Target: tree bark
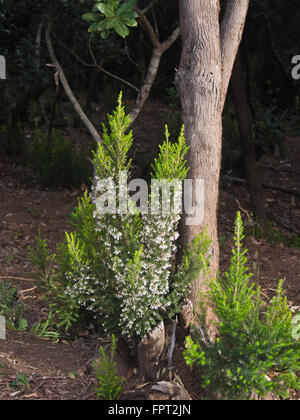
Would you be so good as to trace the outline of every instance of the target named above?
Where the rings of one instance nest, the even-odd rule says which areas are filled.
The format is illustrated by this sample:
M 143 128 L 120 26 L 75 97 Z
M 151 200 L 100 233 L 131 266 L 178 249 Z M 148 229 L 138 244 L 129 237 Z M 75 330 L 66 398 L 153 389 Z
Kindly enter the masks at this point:
M 203 0 L 182 0 L 180 4 L 181 30 L 183 41 L 183 51 L 179 70 L 177 74 L 177 85 L 180 93 L 186 138 L 189 146 L 188 163 L 190 168 L 189 179 L 203 179 L 205 188 L 204 219 L 201 225 L 183 227 L 183 244 L 189 242 L 207 226 L 208 234 L 212 241 L 211 275 L 215 275 L 218 269 L 219 251 L 217 228 L 217 211 L 221 157 L 222 129 L 222 115 L 220 103 L 222 80 L 221 48 L 219 26 L 219 2 Z M 195 307 L 198 303 L 200 290 L 206 291 L 204 278 L 200 275 L 192 289 L 191 298 Z
M 219 0 L 180 0 L 180 22 L 183 45 L 183 50 L 179 69 L 177 73 L 176 82 L 181 97 L 183 117 L 187 142 L 190 147 L 188 156 L 189 172 L 189 178 L 204 180 L 205 195 L 204 200 L 204 218 L 201 224 L 196 226 L 183 226 L 183 243 L 190 242 L 197 234 L 207 226 L 208 234 L 212 240 L 210 277 L 216 277 L 219 264 L 219 252 L 217 222 L 217 214 L 221 157 L 222 131 L 222 112 L 232 69 L 242 34 L 248 8 L 249 0 L 228 0 L 221 28 L 219 21 L 220 4 Z M 191 299 L 195 308 L 199 301 L 199 291 L 206 291 L 206 280 L 201 273 L 192 288 Z M 208 313 L 208 319 L 214 318 L 209 308 Z
M 238 54 L 234 67 L 231 80 L 233 97 L 240 134 L 240 139 L 242 150 L 244 164 L 248 186 L 250 193 L 251 205 L 258 222 L 263 230 L 267 232 L 268 225 L 265 204 L 265 197 L 261 177 L 260 170 L 257 165 L 251 118 L 248 103 L 246 86 L 242 66 L 240 55 Z
M 155 380 L 158 369 L 158 364 L 160 357 L 163 352 L 165 343 L 165 328 L 164 323 L 162 320 L 138 345 L 138 359 L 140 375 L 142 377 L 153 379 Z

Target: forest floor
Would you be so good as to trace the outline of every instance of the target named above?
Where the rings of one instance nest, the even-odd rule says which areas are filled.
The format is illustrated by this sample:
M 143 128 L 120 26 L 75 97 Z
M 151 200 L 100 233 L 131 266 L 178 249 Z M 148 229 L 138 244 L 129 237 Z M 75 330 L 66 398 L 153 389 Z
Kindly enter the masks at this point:
M 53 191 L 21 184 L 22 167 L 14 164 L 8 159 L 0 158 L 0 278 L 11 279 L 12 284 L 18 285 L 18 297 L 26 307 L 24 315 L 30 327 L 40 319 L 47 319 L 48 309 L 41 299 L 40 292 L 32 278 L 34 270 L 28 259 L 28 246 L 33 246 L 38 230 L 47 241 L 51 249 L 55 250 L 55 244 L 63 239 L 65 231 L 70 231 L 69 216 L 83 191 L 77 189 Z M 9 399 L 45 399 L 49 400 L 64 399 L 79 400 L 96 398 L 94 388 L 96 381 L 93 375 L 84 372 L 83 367 L 99 346 L 99 338 L 88 331 L 80 331 L 77 339 L 72 342 L 53 342 L 39 338 L 28 332 L 7 331 L 7 340 L 0 340 L 0 400 Z M 299 196 L 290 192 L 285 192 L 276 188 L 283 185 L 290 189 L 300 186 L 300 138 L 287 139 L 287 153 L 284 161 L 267 154 L 259 162 L 265 183 L 275 187 L 266 189 L 268 211 L 276 222 L 276 228 L 285 236 L 291 235 L 291 230 L 300 233 L 300 215 Z M 284 279 L 284 289 L 290 306 L 295 310 L 300 309 L 300 248 L 287 246 L 281 243 L 273 243 L 253 237 L 249 233 L 244 244 L 248 248 L 249 266 L 261 287 L 265 299 L 269 299 L 273 296 L 279 280 Z M 249 196 L 246 186 L 227 182 L 222 185 L 219 206 L 219 231 L 221 250 L 220 270 L 224 271 L 228 266 L 233 243 L 232 238 L 233 226 L 236 210 L 243 209 L 245 217 L 249 211 Z M 171 373 L 163 369 L 161 377 L 179 377 L 194 400 L 200 398 L 199 381 L 196 374 L 192 375 L 190 371 L 185 365 L 182 355 L 183 344 L 178 343 L 174 357 L 174 367 Z M 142 134 L 150 130 L 160 132 L 161 127 L 153 127 L 151 118 L 146 114 L 134 132 L 139 141 L 137 148 L 138 162 L 136 170 L 140 177 L 146 165 L 142 159 L 149 159 L 149 149 L 153 153 L 157 146 L 152 143 L 144 146 Z M 136 374 L 135 363 L 132 359 L 121 373 L 126 376 L 126 384 L 121 399 L 138 398 L 142 399 L 143 382 Z M 138 389 L 142 391 L 130 397 L 130 392 Z M 300 398 L 295 393 L 291 393 L 291 399 Z

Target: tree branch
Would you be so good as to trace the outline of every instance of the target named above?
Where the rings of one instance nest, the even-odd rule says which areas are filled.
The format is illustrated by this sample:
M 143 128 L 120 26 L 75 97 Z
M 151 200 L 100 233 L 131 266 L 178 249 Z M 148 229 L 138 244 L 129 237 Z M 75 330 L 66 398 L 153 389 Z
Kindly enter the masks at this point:
M 142 11 L 143 14 L 145 14 L 160 0 L 152 0 L 149 4 L 149 5 L 145 7 Z
M 155 79 L 157 75 L 162 55 L 168 50 L 180 35 L 180 28 L 178 27 L 176 28 L 167 40 L 162 43 L 161 44 L 156 33 L 151 24 L 145 15 L 140 9 L 135 6 L 134 9 L 138 14 L 141 21 L 153 45 L 153 50 L 146 78 L 141 88 L 135 105 L 131 111 L 129 115 L 131 120 L 131 124 L 133 123 L 140 113 L 145 103 L 148 98 Z
M 51 37 L 51 25 L 49 21 L 46 27 L 46 42 L 50 57 L 51 57 L 52 63 L 58 73 L 60 80 L 65 91 L 71 103 L 82 121 L 96 142 L 101 142 L 101 138 L 96 129 L 84 112 L 75 96 L 72 91 L 66 78 L 62 68 L 57 59 L 53 47 Z
M 41 39 L 43 24 L 43 22 L 40 22 L 37 29 L 35 41 L 35 59 L 36 67 L 39 71 L 40 67 L 40 53 Z
M 160 43 L 157 35 L 153 27 L 150 22 L 142 11 L 136 6 L 134 6 L 134 10 L 138 15 L 141 22 L 149 36 L 154 47 L 158 48 L 159 50 L 160 46 Z
M 173 44 L 176 41 L 180 34 L 180 29 L 178 26 L 173 32 L 168 39 L 161 44 L 163 52 L 167 51 Z
M 89 45 L 90 53 L 93 60 L 93 64 L 86 63 L 73 51 L 61 43 L 68 50 L 83 64 L 91 67 L 95 67 L 112 77 L 128 85 L 138 92 L 136 103 L 129 114 L 132 125 L 140 113 L 145 103 L 148 98 L 155 79 L 157 75 L 162 55 L 168 50 L 180 35 L 180 28 L 178 27 L 175 29 L 168 39 L 161 43 L 157 35 L 150 22 L 145 15 L 145 12 L 135 6 L 134 9 L 138 14 L 139 18 L 147 33 L 153 45 L 153 51 L 146 77 L 140 90 L 128 82 L 110 73 L 98 65 L 90 44 Z M 51 39 L 51 26 L 49 22 L 46 28 L 46 41 L 49 53 L 54 67 L 55 67 L 65 91 L 69 99 L 86 127 L 97 142 L 102 140 L 95 128 L 82 109 L 78 101 L 72 91 L 69 85 L 62 68 L 57 59 L 54 52 Z
M 238 50 L 241 40 L 245 24 L 246 17 L 249 6 L 249 0 L 227 0 L 225 12 L 221 26 L 221 49 L 223 73 L 223 80 L 221 100 L 222 109 L 223 108 L 232 72 L 233 67 Z
M 136 91 L 139 92 L 139 89 L 135 86 L 129 82 L 118 76 L 113 74 L 106 70 L 100 65 L 97 62 L 91 46 L 91 37 L 89 40 L 89 50 L 93 60 L 94 64 L 94 66 L 104 73 L 113 78 L 130 87 Z
M 141 88 L 134 107 L 130 112 L 129 116 L 132 124 L 136 119 L 140 113 L 145 103 L 148 98 L 155 79 L 156 78 L 159 66 L 161 60 L 162 52 L 160 49 L 154 48 L 146 77 L 143 85 Z

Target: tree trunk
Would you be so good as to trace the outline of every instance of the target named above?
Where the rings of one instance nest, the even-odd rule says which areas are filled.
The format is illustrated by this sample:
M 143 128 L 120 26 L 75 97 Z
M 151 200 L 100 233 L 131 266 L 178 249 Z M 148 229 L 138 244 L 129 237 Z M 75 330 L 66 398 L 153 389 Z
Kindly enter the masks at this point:
M 179 70 L 177 74 L 177 83 L 182 103 L 183 120 L 185 125 L 185 134 L 189 146 L 188 163 L 190 168 L 189 179 L 203 179 L 205 192 L 204 219 L 200 225 L 190 226 L 184 226 L 182 234 L 184 243 L 190 242 L 195 236 L 207 226 L 209 235 L 212 240 L 211 253 L 211 276 L 216 275 L 219 261 L 219 250 L 217 228 L 217 213 L 220 167 L 221 161 L 222 127 L 222 110 L 220 104 L 222 81 L 221 53 L 219 23 L 219 5 L 217 1 L 198 0 L 181 1 L 180 10 L 182 39 L 183 37 L 183 51 Z M 191 298 L 195 307 L 199 301 L 199 291 L 205 291 L 205 279 L 200 275 L 192 289 Z
M 242 35 L 249 4 L 249 0 L 227 0 L 222 23 L 220 27 L 220 0 L 180 0 L 180 20 L 183 48 L 181 60 L 176 80 L 181 99 L 183 117 L 187 142 L 190 147 L 188 156 L 189 172 L 189 178 L 204 180 L 204 219 L 198 226 L 184 226 L 182 234 L 184 243 L 190 242 L 196 235 L 207 226 L 208 235 L 212 239 L 210 277 L 216 277 L 219 264 L 219 251 L 217 221 L 217 214 L 220 170 L 221 163 L 222 127 L 222 114 L 231 73 Z M 192 288 L 191 299 L 195 308 L 199 301 L 199 291 L 206 291 L 206 280 L 201 273 Z M 208 320 L 214 317 L 208 308 Z
M 250 193 L 251 205 L 258 222 L 263 230 L 267 232 L 268 225 L 265 207 L 265 197 L 263 189 L 260 171 L 257 165 L 251 118 L 248 103 L 246 86 L 240 57 L 238 54 L 234 67 L 231 80 L 233 97 L 240 134 L 240 138 L 247 181 Z

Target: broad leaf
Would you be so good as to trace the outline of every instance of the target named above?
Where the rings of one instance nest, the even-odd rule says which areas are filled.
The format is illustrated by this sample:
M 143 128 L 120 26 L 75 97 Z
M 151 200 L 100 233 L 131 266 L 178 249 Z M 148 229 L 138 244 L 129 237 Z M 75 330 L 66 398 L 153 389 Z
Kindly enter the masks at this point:
M 127 29 L 126 25 L 121 22 L 116 20 L 114 26 L 115 31 L 122 37 L 125 38 L 127 35 L 128 37 L 129 32 L 128 27 Z
M 99 19 L 99 15 L 96 13 L 87 13 L 83 15 L 83 19 L 86 21 L 93 22 L 97 22 Z

